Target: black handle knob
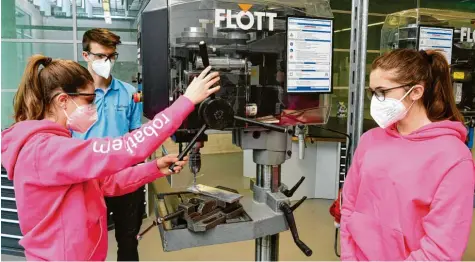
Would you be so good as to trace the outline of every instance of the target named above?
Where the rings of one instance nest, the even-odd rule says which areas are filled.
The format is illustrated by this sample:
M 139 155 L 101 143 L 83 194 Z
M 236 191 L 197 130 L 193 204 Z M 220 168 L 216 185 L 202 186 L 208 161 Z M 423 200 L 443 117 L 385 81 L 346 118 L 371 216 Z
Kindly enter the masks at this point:
M 293 195 L 303 182 L 305 179 L 305 178 L 303 175 L 300 180 L 289 190 L 287 189 L 282 192 L 285 196 L 290 197 L 294 196 Z
M 208 52 L 207 46 L 206 42 L 202 41 L 199 44 L 199 53 L 201 57 L 204 68 L 206 68 L 211 65 L 210 64 Z M 215 94 L 213 94 L 209 96 L 211 97 L 209 98 L 213 99 L 215 98 Z
M 291 207 L 291 210 L 294 211 L 308 198 L 305 196 L 301 199 Z
M 208 67 L 210 65 L 208 53 L 207 46 L 205 42 L 203 41 L 202 40 L 199 44 L 199 51 L 202 61 L 204 68 Z
M 312 256 L 313 252 L 305 243 L 300 240 L 296 240 L 295 242 L 296 244 L 303 253 L 308 257 Z
M 204 133 L 207 128 L 207 126 L 205 123 L 198 132 L 187 145 L 185 148 L 178 156 L 179 161 L 183 160 L 183 159 L 193 147 L 199 137 Z M 176 172 L 174 170 L 174 169 L 176 166 L 175 162 L 174 164 L 170 165 L 169 167 L 169 171 L 172 173 Z
M 295 220 L 293 213 L 293 211 L 296 207 L 294 206 L 295 208 L 291 207 L 286 203 L 284 202 L 280 204 L 280 208 L 283 213 L 291 232 L 293 238 L 295 243 L 300 250 L 307 256 L 310 257 L 313 253 L 313 252 L 304 242 L 300 240 Z M 295 205 L 299 205 L 307 198 L 305 197 Z

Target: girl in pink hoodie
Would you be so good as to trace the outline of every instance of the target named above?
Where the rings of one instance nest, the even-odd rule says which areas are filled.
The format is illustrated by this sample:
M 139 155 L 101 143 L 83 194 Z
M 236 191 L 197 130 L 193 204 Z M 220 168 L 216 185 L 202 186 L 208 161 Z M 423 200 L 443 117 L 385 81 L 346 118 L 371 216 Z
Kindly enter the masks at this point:
M 173 171 L 179 172 L 186 161 L 177 162 L 177 156 L 168 156 L 135 167 L 131 167 L 147 158 L 170 136 L 175 132 L 182 122 L 193 110 L 195 106 L 220 88 L 209 88 L 220 79 L 217 73 L 206 74 L 211 70 L 208 68 L 190 84 L 183 96 L 167 109 L 157 114 L 155 118 L 140 128 L 122 137 L 111 139 L 93 139 L 85 141 L 71 138 L 71 130 L 82 132 L 86 131 L 98 117 L 93 103 L 95 94 L 93 80 L 87 69 L 72 61 L 56 60 L 38 55 L 32 58 L 28 64 L 14 101 L 14 107 L 16 124 L 2 132 L 2 165 L 6 168 L 9 178 L 14 181 L 14 187 L 19 220 L 23 237 L 20 243 L 25 249 L 25 255 L 28 260 L 73 260 L 77 261 L 94 260 L 105 260 L 107 253 L 107 218 L 104 196 L 116 196 L 126 194 L 162 176 L 169 175 L 168 166 L 176 161 L 178 165 Z
M 447 60 L 443 55 L 435 51 L 419 51 L 400 49 L 386 54 L 374 60 L 370 77 L 371 115 L 380 127 L 366 132 L 361 138 L 343 188 L 341 227 L 341 260 L 460 260 L 467 245 L 472 220 L 475 172 L 471 153 L 465 143 L 467 131 L 463 124 L 463 118 L 456 107 Z

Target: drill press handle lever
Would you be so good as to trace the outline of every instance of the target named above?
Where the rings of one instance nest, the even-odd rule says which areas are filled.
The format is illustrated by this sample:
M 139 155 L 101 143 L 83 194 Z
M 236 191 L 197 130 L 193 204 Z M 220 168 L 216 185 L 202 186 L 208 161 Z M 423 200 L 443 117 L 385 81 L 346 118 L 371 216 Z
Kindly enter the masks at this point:
M 187 145 L 185 148 L 178 156 L 179 161 L 182 161 L 183 159 L 193 147 L 200 136 L 206 131 L 207 127 L 207 126 L 205 123 L 198 132 Z M 173 164 L 169 166 L 169 170 L 172 174 L 175 172 L 174 169 L 176 166 L 176 164 Z
M 313 254 L 313 252 L 304 242 L 300 240 L 293 212 L 306 198 L 307 197 L 303 197 L 302 199 L 293 206 L 292 207 L 288 204 L 284 202 L 280 204 L 280 208 L 283 213 L 291 232 L 293 238 L 295 243 L 304 254 L 309 257 Z
M 144 230 L 136 236 L 137 241 L 138 240 L 141 240 L 145 234 L 149 232 L 152 228 L 164 222 L 180 216 L 181 215 L 186 211 L 182 209 L 181 209 L 173 213 L 172 213 L 163 217 L 160 217 L 153 221 L 152 225 L 151 225 Z
M 287 133 L 291 135 L 293 135 L 293 130 L 288 128 L 272 124 L 265 123 L 258 121 L 242 117 L 238 116 L 234 116 L 234 119 L 238 121 L 241 121 L 247 123 L 256 125 L 267 129 L 270 130 L 283 133 Z
M 289 190 L 290 189 L 286 189 L 282 191 L 283 194 L 288 197 L 292 197 L 293 195 L 303 182 L 305 180 L 305 176 L 302 176 L 300 180 Z

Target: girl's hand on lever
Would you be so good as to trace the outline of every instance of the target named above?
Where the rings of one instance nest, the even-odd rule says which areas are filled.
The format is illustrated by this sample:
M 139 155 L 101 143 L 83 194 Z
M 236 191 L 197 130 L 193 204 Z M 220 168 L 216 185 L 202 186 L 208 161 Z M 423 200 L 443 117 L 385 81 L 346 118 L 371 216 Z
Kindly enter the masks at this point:
M 170 175 L 172 174 L 169 170 L 169 166 L 173 164 L 173 162 L 176 166 L 174 167 L 174 171 L 176 172 L 172 173 L 175 174 L 179 173 L 182 169 L 184 165 L 188 162 L 188 156 L 184 157 L 183 161 L 179 161 L 178 156 L 178 154 L 170 154 L 157 159 L 156 161 L 157 165 L 157 167 L 161 172 L 162 174 L 166 175 Z
M 195 105 L 200 103 L 212 94 L 217 92 L 221 88 L 218 86 L 211 88 L 214 84 L 220 80 L 218 72 L 214 72 L 209 74 L 211 67 L 207 67 L 199 76 L 194 78 L 194 79 L 191 83 L 187 88 L 184 95 L 186 97 L 194 103 Z

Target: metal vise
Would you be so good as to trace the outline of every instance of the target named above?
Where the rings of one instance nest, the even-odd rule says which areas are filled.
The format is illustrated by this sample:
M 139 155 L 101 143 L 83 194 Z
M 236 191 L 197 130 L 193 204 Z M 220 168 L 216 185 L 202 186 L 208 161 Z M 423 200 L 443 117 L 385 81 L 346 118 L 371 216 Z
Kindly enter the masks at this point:
M 186 202 L 179 204 L 176 212 L 157 219 L 159 224 L 174 218 L 180 218 L 186 221 L 187 227 L 190 230 L 194 232 L 203 232 L 213 228 L 220 224 L 225 223 L 227 219 L 231 219 L 241 215 L 244 211 L 242 206 L 239 202 L 231 203 L 231 204 L 205 196 L 198 196 L 190 199 Z

